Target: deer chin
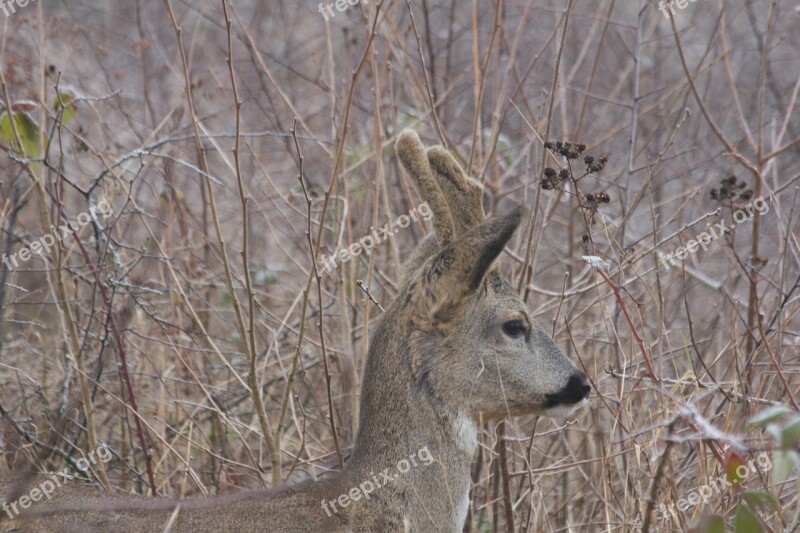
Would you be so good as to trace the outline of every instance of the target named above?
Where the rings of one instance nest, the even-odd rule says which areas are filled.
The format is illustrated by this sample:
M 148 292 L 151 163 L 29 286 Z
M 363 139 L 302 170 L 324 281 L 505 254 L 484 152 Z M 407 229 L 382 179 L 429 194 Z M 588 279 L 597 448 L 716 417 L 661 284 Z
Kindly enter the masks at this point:
M 501 419 L 510 417 L 531 416 L 531 415 L 549 418 L 561 418 L 569 416 L 578 409 L 589 403 L 587 398 L 575 403 L 561 403 L 547 407 L 540 405 L 533 407 L 527 404 L 523 405 L 517 405 L 507 404 L 504 409 L 488 409 L 478 410 L 474 416 L 477 421 L 481 416 L 483 420 L 496 419 Z
M 563 418 L 569 416 L 575 412 L 575 411 L 589 403 L 588 398 L 585 398 L 576 403 L 570 404 L 560 404 L 544 409 L 541 414 L 546 417 L 555 418 Z

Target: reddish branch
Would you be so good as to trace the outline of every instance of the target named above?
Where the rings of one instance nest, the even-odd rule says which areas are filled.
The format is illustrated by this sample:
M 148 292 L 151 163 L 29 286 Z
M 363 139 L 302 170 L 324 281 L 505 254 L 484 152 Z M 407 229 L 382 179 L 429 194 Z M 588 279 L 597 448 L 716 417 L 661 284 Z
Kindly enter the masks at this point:
M 96 285 L 99 289 L 105 306 L 107 310 L 108 326 L 113 335 L 119 357 L 119 373 L 125 387 L 130 407 L 134 412 L 134 421 L 136 428 L 136 433 L 145 458 L 145 467 L 152 495 L 156 496 L 156 485 L 153 472 L 151 451 L 148 446 L 146 436 L 140 418 L 137 403 L 128 369 L 126 352 L 119 329 L 117 326 L 107 286 L 101 281 L 99 273 L 95 264 L 92 260 L 74 228 L 64 216 L 67 225 L 74 239 L 94 277 Z
M 646 369 L 652 380 L 657 384 L 661 383 L 654 371 L 642 339 L 639 334 L 628 312 L 618 286 L 607 276 L 599 269 L 595 269 L 604 279 L 611 288 L 619 304 L 631 331 L 640 349 Z

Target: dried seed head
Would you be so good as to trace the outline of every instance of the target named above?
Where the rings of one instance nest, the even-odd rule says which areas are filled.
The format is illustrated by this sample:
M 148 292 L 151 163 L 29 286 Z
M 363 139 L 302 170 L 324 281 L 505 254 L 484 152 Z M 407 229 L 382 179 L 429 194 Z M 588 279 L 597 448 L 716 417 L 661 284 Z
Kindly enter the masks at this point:
M 562 178 L 558 174 L 556 170 L 550 167 L 546 167 L 543 172 L 544 175 L 541 179 L 541 185 L 542 189 L 546 190 L 557 189 L 561 187 L 562 183 Z M 561 173 L 565 172 L 562 169 Z

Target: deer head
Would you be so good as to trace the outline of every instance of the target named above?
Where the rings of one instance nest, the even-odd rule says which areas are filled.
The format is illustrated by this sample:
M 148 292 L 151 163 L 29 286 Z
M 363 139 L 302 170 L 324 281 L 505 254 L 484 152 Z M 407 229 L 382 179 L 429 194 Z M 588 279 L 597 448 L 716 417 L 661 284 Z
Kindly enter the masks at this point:
M 416 132 L 405 130 L 397 141 L 398 156 L 422 197 L 433 210 L 434 233 L 423 242 L 408 263 L 403 283 L 405 312 L 413 324 L 409 346 L 410 364 L 415 382 L 430 389 L 431 394 L 461 413 L 473 416 L 496 417 L 530 414 L 547 415 L 565 415 L 584 402 L 590 391 L 588 380 L 561 351 L 546 332 L 534 321 L 521 298 L 502 276 L 496 260 L 523 219 L 523 209 L 519 207 L 504 215 L 486 221 L 483 206 L 483 190 L 480 184 L 466 175 L 454 158 L 441 146 L 424 149 Z

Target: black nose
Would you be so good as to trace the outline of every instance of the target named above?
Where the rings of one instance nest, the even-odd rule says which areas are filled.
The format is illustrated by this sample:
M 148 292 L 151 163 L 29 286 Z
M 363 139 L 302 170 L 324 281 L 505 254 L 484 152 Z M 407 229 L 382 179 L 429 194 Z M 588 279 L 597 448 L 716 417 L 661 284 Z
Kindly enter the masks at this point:
M 577 403 L 587 398 L 591 390 L 591 387 L 585 375 L 581 373 L 575 373 L 569 378 L 567 383 L 562 390 L 557 393 L 547 395 L 546 403 L 546 407 L 551 407 L 562 404 L 567 404 L 569 405 Z

